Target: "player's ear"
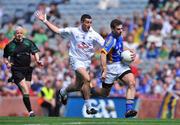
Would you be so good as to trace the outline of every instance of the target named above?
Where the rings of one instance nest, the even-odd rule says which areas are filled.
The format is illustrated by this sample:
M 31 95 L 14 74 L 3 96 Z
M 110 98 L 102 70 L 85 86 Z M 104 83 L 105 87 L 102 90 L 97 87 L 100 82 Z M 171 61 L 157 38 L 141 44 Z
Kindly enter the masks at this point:
M 115 32 L 115 31 L 112 27 L 111 30 L 114 34 Z

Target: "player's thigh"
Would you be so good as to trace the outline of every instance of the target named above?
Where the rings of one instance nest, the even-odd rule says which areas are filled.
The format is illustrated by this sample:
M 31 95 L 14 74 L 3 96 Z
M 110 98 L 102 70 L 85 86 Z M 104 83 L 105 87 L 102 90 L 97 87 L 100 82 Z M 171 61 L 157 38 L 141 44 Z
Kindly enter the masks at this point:
M 77 71 L 75 72 L 76 76 L 76 82 L 75 83 L 78 88 L 81 88 L 84 82 L 83 76 L 78 72 Z
M 73 58 L 75 57 L 70 57 L 70 64 L 73 70 L 75 71 L 79 69 L 80 68 L 82 68 L 89 69 L 91 61 L 87 60 L 88 61 L 83 61 L 79 59 Z
M 87 70 L 85 69 L 87 68 L 81 67 L 77 69 L 76 72 L 80 75 L 78 76 L 82 78 L 84 82 L 89 81 L 90 81 L 90 76 Z
M 24 78 L 24 72 L 22 71 L 12 69 L 12 77 L 14 81 L 15 84 L 19 84 Z
M 79 77 L 84 79 L 82 80 L 85 81 L 90 81 L 90 77 L 88 72 L 87 69 L 89 69 L 90 65 L 90 61 L 89 60 L 85 61 L 80 60 L 72 57 L 70 57 L 70 62 L 71 66 L 76 73 L 76 75 L 79 79 Z
M 135 85 L 135 78 L 133 73 L 130 72 L 126 74 L 122 77 L 122 79 L 126 84 L 131 85 Z
M 26 78 L 27 76 L 26 71 L 18 69 L 19 70 L 12 69 L 12 74 L 15 84 L 19 87 L 20 91 L 24 94 L 28 94 L 29 92 L 30 85 L 30 81 L 27 81 L 26 83 Z

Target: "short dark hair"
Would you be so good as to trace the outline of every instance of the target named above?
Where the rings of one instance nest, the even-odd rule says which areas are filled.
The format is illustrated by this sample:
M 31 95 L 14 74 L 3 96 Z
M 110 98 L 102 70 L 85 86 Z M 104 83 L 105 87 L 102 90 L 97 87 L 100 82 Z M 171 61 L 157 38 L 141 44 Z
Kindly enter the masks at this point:
M 88 14 L 83 14 L 81 17 L 81 22 L 84 22 L 85 19 L 92 19 L 92 17 Z
M 115 19 L 111 21 L 110 26 L 113 30 L 115 27 L 123 24 L 122 21 L 118 20 L 119 19 Z

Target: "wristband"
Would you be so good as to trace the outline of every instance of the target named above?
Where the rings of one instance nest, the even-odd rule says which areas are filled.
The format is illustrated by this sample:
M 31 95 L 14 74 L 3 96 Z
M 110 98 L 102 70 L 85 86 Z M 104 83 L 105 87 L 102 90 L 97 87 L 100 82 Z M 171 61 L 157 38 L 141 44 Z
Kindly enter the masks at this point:
M 47 21 L 47 17 L 45 13 L 43 22 L 46 23 Z

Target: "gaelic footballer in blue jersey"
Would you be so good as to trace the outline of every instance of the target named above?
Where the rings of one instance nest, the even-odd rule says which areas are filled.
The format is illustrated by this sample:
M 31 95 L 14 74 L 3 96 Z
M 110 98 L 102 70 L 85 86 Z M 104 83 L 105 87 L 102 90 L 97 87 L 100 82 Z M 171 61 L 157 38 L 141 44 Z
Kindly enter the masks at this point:
M 123 47 L 123 38 L 121 34 L 122 34 L 123 28 L 122 22 L 120 20 L 114 19 L 110 24 L 112 32 L 109 34 L 105 41 L 104 47 L 103 48 L 101 52 L 101 57 L 102 71 L 103 69 L 102 76 L 102 81 L 103 79 L 102 88 L 100 89 L 95 89 L 94 94 L 105 97 L 103 96 L 108 96 L 110 92 L 112 86 L 115 80 L 119 79 L 121 80 L 128 85 L 127 90 L 127 94 L 126 100 L 127 98 L 126 105 L 126 110 L 125 117 L 132 117 L 136 116 L 137 112 L 133 108 L 135 93 L 135 78 L 131 71 L 130 67 L 122 62 L 122 60 L 121 53 L 128 48 Z M 135 58 L 135 53 L 131 50 L 129 51 L 132 51 L 132 60 L 136 59 Z

